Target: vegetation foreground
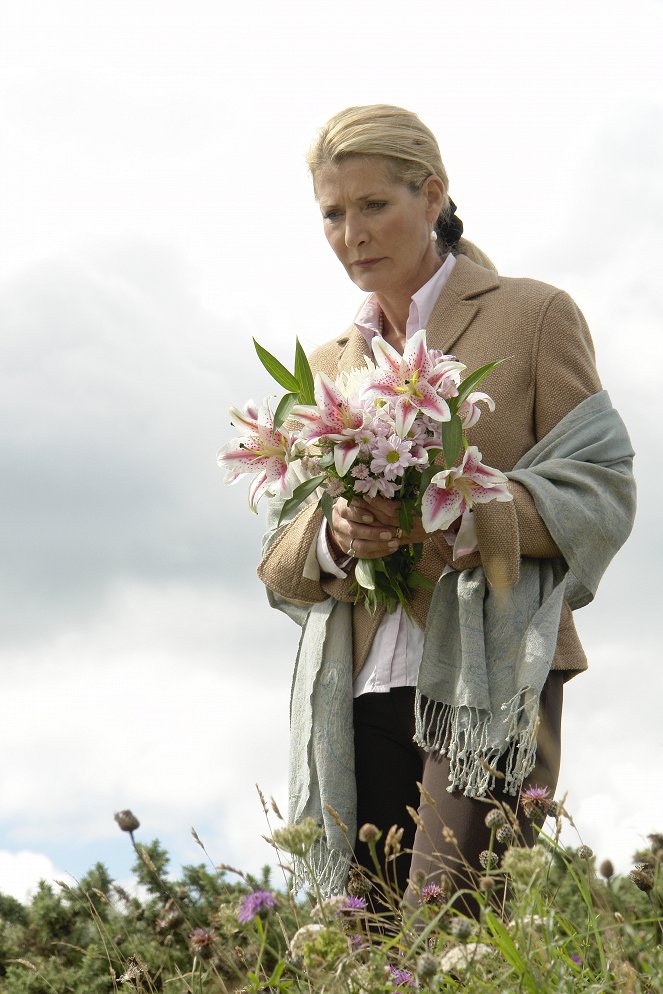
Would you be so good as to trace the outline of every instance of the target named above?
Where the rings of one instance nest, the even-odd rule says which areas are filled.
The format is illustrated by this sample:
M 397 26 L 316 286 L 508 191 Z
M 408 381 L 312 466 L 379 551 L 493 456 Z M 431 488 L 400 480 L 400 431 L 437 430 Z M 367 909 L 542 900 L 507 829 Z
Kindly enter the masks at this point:
M 650 835 L 651 847 L 635 855 L 635 865 L 627 876 L 616 875 L 608 859 L 597 869 L 590 848 L 565 849 L 559 841 L 563 819 L 571 820 L 562 803 L 548 799 L 546 791 L 535 788 L 519 799 L 529 817 L 551 816 L 552 834 L 541 833 L 534 849 L 520 845 L 509 809 L 486 804 L 492 844 L 481 857 L 485 869 L 472 888 L 452 893 L 448 880 L 421 886 L 421 910 L 409 919 L 389 887 L 390 863 L 400 850 L 399 830 L 394 826 L 385 840 L 386 866 L 376 865 L 372 881 L 353 871 L 345 895 L 324 899 L 314 884 L 310 893 L 289 894 L 290 859 L 306 861 L 319 832 L 314 822 L 285 826 L 274 800 L 269 806 L 260 794 L 270 833 L 269 841 L 282 856 L 284 886 L 275 889 L 266 868 L 260 880 L 227 866 L 215 866 L 194 830 L 193 835 L 209 862 L 185 867 L 176 881 L 168 873 L 168 856 L 157 840 L 144 846 L 133 837 L 140 825 L 130 810 L 117 813 L 116 822 L 129 836 L 136 852 L 134 893 L 128 894 L 99 862 L 77 885 L 41 882 L 28 906 L 0 894 L 0 992 L 15 994 L 108 994 L 114 992 L 197 994 L 264 991 L 327 994 L 385 994 L 399 991 L 558 994 L 593 991 L 599 994 L 663 994 L 663 835 Z M 370 911 L 377 888 L 385 895 L 388 911 Z M 377 829 L 363 825 L 362 834 L 375 851 Z

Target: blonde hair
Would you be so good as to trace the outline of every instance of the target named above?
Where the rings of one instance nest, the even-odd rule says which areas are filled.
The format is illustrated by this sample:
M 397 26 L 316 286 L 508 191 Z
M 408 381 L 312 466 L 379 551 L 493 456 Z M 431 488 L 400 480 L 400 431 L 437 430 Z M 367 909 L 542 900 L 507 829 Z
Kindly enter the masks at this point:
M 434 174 L 443 182 L 445 190 L 443 206 L 437 221 L 438 236 L 437 249 L 443 255 L 451 248 L 445 242 L 443 233 L 445 224 L 452 214 L 448 191 L 449 183 L 436 138 L 430 130 L 414 113 L 392 105 L 379 104 L 350 107 L 333 116 L 319 131 L 308 152 L 307 163 L 315 185 L 316 176 L 324 166 L 336 164 L 351 156 L 376 156 L 384 160 L 393 181 L 405 184 L 415 191 L 419 191 L 427 177 Z M 496 267 L 484 252 L 462 236 L 453 247 L 454 253 L 464 255 L 485 268 L 496 271 Z

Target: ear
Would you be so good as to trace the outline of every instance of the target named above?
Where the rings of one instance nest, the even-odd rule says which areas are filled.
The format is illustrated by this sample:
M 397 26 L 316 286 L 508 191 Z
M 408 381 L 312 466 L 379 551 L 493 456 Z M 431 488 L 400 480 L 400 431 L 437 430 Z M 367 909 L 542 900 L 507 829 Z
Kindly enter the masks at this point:
M 435 174 L 431 174 L 424 182 L 421 191 L 426 203 L 426 211 L 428 219 L 432 224 L 437 219 L 442 209 L 446 192 L 445 186 L 441 179 Z

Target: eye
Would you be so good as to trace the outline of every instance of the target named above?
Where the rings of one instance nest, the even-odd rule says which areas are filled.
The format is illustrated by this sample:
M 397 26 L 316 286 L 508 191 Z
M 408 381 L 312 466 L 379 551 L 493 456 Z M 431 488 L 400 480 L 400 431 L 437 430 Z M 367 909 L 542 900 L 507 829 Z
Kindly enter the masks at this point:
M 337 220 L 341 215 L 341 211 L 334 208 L 330 209 L 322 213 L 323 220 L 333 222 Z
M 385 201 L 369 201 L 366 206 L 369 211 L 377 212 L 387 205 Z

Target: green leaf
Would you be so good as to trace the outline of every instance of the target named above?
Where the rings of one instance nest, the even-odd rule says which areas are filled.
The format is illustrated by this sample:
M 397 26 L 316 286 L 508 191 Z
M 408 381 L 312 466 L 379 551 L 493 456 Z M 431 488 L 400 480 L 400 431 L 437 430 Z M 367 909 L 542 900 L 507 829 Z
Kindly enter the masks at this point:
M 463 432 L 462 423 L 458 415 L 454 414 L 450 421 L 442 423 L 442 435 L 445 464 L 447 468 L 452 467 L 455 463 L 462 447 Z
M 332 519 L 333 509 L 333 502 L 329 493 L 325 492 L 320 500 L 320 506 L 327 521 L 331 527 L 333 523 Z
M 274 425 L 278 430 L 288 418 L 292 409 L 298 403 L 298 396 L 294 393 L 286 393 L 281 399 L 277 407 L 274 417 Z
M 285 501 L 281 510 L 278 522 L 279 525 L 311 494 L 315 491 L 320 484 L 326 480 L 326 476 L 322 474 L 304 482 L 295 488 L 291 497 Z
M 314 385 L 314 380 L 308 359 L 298 339 L 296 339 L 295 364 L 295 376 L 299 383 L 299 403 L 304 404 L 315 404 Z
M 256 352 L 261 362 L 270 375 L 282 386 L 287 390 L 293 392 L 298 393 L 300 388 L 299 380 L 291 373 L 270 353 L 260 345 L 255 339 L 253 339 Z
M 399 510 L 399 526 L 406 535 L 412 530 L 413 520 L 413 502 L 409 500 L 401 500 Z
M 463 402 L 467 397 L 489 373 L 507 359 L 502 359 L 484 365 L 480 367 L 472 373 L 465 379 L 460 384 L 458 396 L 451 399 L 449 402 L 450 409 L 455 413 Z
M 371 560 L 366 560 L 358 559 L 355 568 L 355 579 L 359 586 L 365 590 L 375 590 L 375 569 Z

